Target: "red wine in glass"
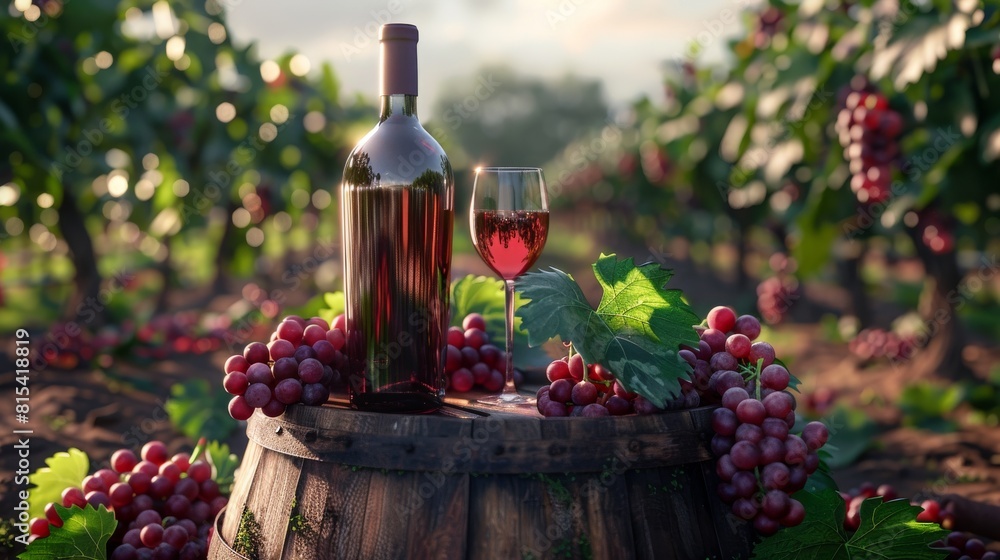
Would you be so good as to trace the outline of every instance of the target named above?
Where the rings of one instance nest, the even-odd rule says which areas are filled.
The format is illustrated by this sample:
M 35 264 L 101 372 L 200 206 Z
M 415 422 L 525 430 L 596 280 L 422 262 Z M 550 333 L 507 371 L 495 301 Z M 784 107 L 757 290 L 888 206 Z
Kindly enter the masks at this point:
M 472 229 L 475 233 L 474 245 L 485 263 L 504 280 L 512 280 L 524 273 L 534 264 L 543 249 L 547 235 L 549 215 L 547 211 L 515 211 L 482 210 L 474 211 Z
M 543 249 L 547 236 L 549 217 L 545 184 L 541 169 L 533 168 L 486 167 L 476 169 L 470 214 L 470 226 L 474 244 L 481 258 L 505 282 L 506 381 L 501 395 L 479 399 L 479 403 L 503 406 L 533 405 L 536 399 L 518 394 L 513 382 L 513 316 L 515 279 L 533 265 Z

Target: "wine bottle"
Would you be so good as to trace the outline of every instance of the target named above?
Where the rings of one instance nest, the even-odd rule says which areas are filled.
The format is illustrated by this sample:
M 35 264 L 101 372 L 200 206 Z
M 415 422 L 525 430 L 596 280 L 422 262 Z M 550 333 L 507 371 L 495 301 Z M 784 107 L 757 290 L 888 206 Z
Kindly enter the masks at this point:
M 378 123 L 356 146 L 346 162 L 340 193 L 340 216 L 342 233 L 349 392 L 352 406 L 365 410 L 392 412 L 430 412 L 440 407 L 446 384 L 444 365 L 449 312 L 449 295 L 453 221 L 453 175 L 451 165 L 441 146 L 422 128 L 416 113 L 418 28 L 408 24 L 384 24 L 380 29 L 380 115 Z

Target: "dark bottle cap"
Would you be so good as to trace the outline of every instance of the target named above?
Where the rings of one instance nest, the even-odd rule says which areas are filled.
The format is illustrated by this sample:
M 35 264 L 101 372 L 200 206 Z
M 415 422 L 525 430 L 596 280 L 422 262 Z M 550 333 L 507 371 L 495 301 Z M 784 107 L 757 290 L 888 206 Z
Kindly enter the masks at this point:
M 417 95 L 417 65 L 416 46 L 419 36 L 417 28 L 412 24 L 393 23 L 382 25 L 379 32 L 380 48 L 380 95 L 402 94 L 407 95 Z

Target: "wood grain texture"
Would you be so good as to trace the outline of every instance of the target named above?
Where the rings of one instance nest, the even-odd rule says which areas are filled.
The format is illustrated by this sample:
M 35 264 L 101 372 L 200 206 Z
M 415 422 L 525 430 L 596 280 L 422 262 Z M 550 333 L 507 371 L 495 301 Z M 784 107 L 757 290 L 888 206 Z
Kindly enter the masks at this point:
M 249 444 L 226 515 L 220 517 L 219 545 L 213 544 L 209 557 L 215 560 L 239 558 L 226 543 L 232 543 L 244 508 L 253 512 L 264 533 L 263 559 L 433 560 L 480 559 L 724 559 L 748 557 L 751 543 L 746 523 L 732 518 L 715 493 L 714 464 L 709 451 L 711 407 L 655 415 L 600 418 L 543 418 L 532 410 L 507 411 L 454 402 L 436 414 L 416 416 L 357 412 L 341 406 L 293 407 L 276 419 L 257 414 L 248 423 Z

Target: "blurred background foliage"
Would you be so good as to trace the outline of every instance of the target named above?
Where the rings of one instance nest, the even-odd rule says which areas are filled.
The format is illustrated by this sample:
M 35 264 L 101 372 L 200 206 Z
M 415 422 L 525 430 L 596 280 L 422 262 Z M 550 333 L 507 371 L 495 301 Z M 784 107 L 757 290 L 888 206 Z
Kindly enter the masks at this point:
M 934 330 L 926 367 L 966 376 L 960 355 L 965 335 L 961 322 L 934 320 L 943 313 L 997 330 L 996 322 L 976 318 L 997 311 L 996 286 L 984 292 L 963 291 L 972 276 L 996 273 L 1000 234 L 1000 49 L 1000 12 L 995 4 L 967 0 L 879 1 L 772 0 L 743 11 L 743 31 L 728 44 L 729 60 L 721 65 L 700 65 L 693 45 L 689 56 L 666 65 L 663 99 L 638 99 L 627 112 L 610 115 L 599 82 L 570 76 L 546 81 L 517 75 L 511 68 L 489 65 L 433 102 L 435 118 L 427 125 L 452 155 L 461 188 L 476 163 L 540 165 L 546 170 L 558 225 L 545 253 L 591 262 L 600 249 L 644 253 L 657 246 L 732 283 L 744 297 L 773 288 L 779 301 L 759 305 L 780 322 L 805 281 L 839 284 L 850 294 L 843 311 L 858 318 L 854 330 L 874 324 L 872 299 L 893 300 L 923 316 L 923 330 Z M 205 288 L 206 296 L 236 290 L 230 279 L 272 278 L 271 284 L 310 295 L 335 288 L 339 271 L 335 190 L 348 150 L 375 120 L 375 98 L 344 98 L 333 66 L 316 66 L 299 53 L 261 61 L 251 46 L 232 43 L 222 3 L 198 0 L 14 0 L 0 24 L 7 39 L 0 48 L 0 232 L 5 263 L 0 324 L 77 318 L 128 272 L 138 294 L 126 315 L 166 311 L 172 292 Z M 850 187 L 857 174 L 836 125 L 852 90 L 882 96 L 903 121 L 881 180 L 890 193 L 875 200 Z M 922 271 L 912 283 L 866 266 L 874 259 L 883 263 L 916 262 Z M 458 220 L 456 252 L 472 251 L 462 220 Z M 264 288 L 243 296 L 255 303 L 273 300 Z M 114 311 L 100 306 L 95 329 Z

